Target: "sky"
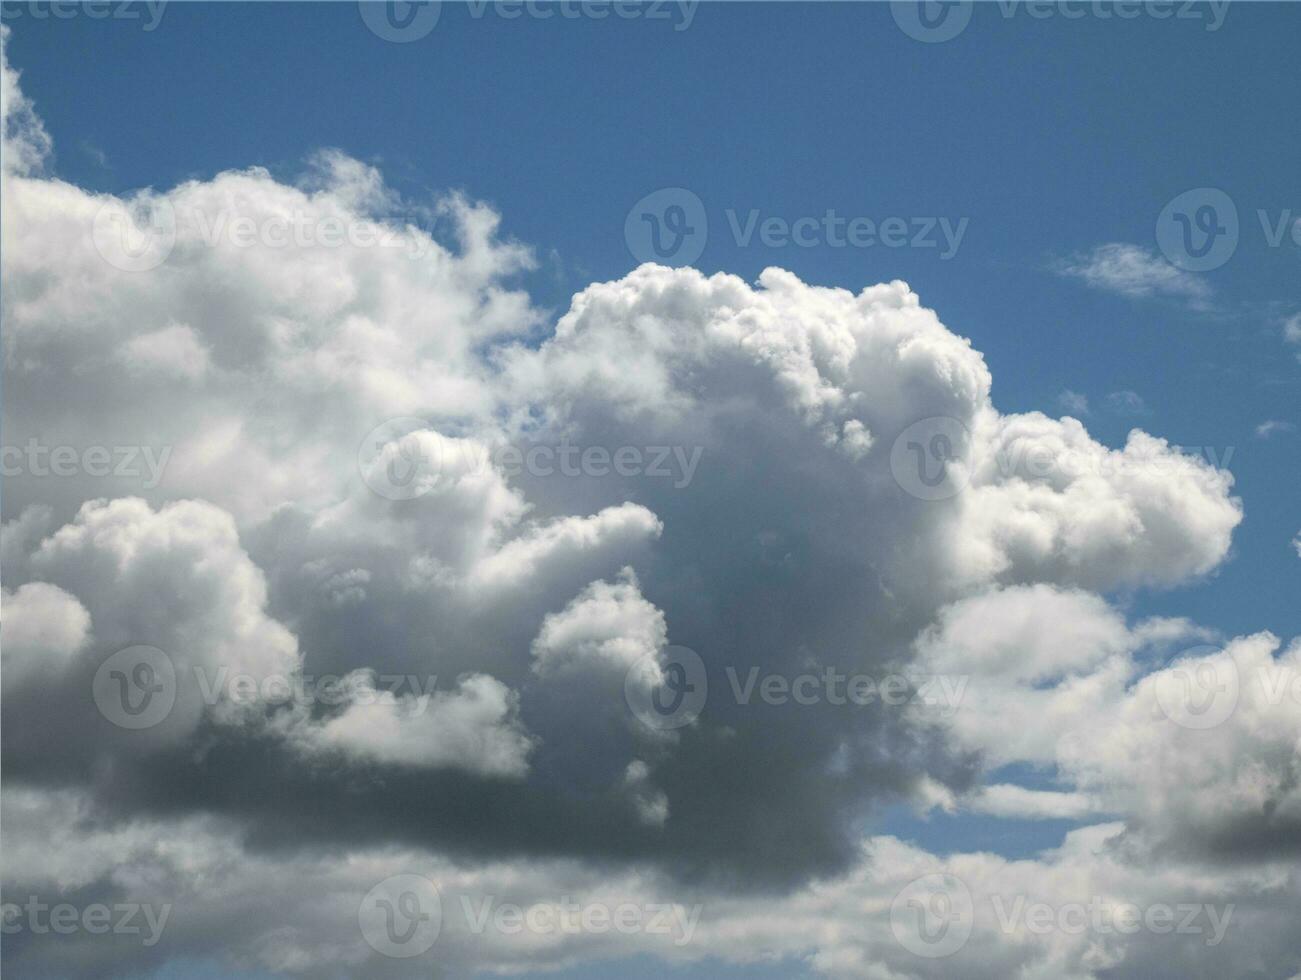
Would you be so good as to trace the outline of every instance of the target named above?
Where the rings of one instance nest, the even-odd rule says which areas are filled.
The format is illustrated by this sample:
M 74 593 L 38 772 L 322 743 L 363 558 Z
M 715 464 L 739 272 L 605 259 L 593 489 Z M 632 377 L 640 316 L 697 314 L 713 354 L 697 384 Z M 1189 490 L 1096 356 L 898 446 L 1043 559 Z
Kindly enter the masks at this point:
M 1298 707 L 1301 619 L 1301 225 L 1296 4 L 670 3 L 643 5 L 176 3 L 95 9 L 6 2 L 3 226 L 5 674 L 5 900 L 173 903 L 157 944 L 78 933 L 59 945 L 23 919 L 3 955 L 31 976 L 477 975 L 886 976 L 1209 976 L 1296 977 L 1301 815 Z M 1062 908 L 1100 895 L 1144 908 L 1195 901 L 1238 916 L 1214 946 L 1178 932 L 1007 928 L 1003 900 Z M 677 944 L 652 930 L 473 929 L 474 903 L 613 902 L 702 908 L 692 940 Z M 831 666 L 879 680 L 904 673 L 961 682 L 955 705 L 807 705 L 737 692 L 751 668 L 790 681 Z M 438 884 L 443 931 L 409 960 L 385 945 L 371 885 L 414 870 Z M 970 936 L 951 952 L 899 909 L 940 889 Z M 119 683 L 160 677 L 168 711 L 143 727 L 103 705 Z M 342 702 L 266 703 L 266 682 L 347 675 Z M 708 677 L 708 698 L 665 727 L 655 699 Z M 572 445 L 606 453 L 571 474 L 526 453 Z M 381 234 L 381 244 L 320 245 L 325 221 Z M 75 473 L 50 476 L 32 444 L 76 449 Z M 1206 713 L 1188 677 L 1234 702 Z M 243 674 L 262 695 L 204 694 Z M 637 450 L 635 472 L 608 476 L 619 448 Z M 38 859 L 57 841 L 70 857 L 49 869 Z M 91 445 L 122 467 L 96 474 Z

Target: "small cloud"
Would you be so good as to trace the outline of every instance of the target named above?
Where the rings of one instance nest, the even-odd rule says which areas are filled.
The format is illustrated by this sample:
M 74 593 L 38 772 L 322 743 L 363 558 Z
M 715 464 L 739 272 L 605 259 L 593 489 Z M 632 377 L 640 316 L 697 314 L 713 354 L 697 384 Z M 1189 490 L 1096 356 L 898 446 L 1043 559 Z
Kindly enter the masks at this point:
M 1156 254 L 1139 246 L 1121 243 L 1108 243 L 1054 264 L 1053 270 L 1061 275 L 1080 279 L 1090 286 L 1134 298 L 1146 298 L 1159 295 L 1185 300 L 1195 307 L 1205 307 L 1213 292 L 1204 280 L 1195 275 L 1179 269 Z
M 1297 354 L 1298 360 L 1301 360 L 1301 313 L 1297 313 L 1292 316 L 1283 323 L 1283 337 L 1286 342 L 1295 346 L 1298 348 Z
M 102 149 L 88 140 L 82 140 L 80 148 L 96 165 L 102 169 L 110 169 L 108 160 L 106 155 Z
M 1121 415 L 1146 415 L 1150 411 L 1143 398 L 1134 391 L 1126 390 L 1111 393 L 1107 395 L 1105 400 L 1108 411 Z
M 1296 432 L 1296 425 L 1290 422 L 1279 420 L 1268 420 L 1258 425 L 1255 430 L 1256 437 L 1260 439 L 1267 439 L 1275 435 Z
M 1057 399 L 1059 406 L 1072 415 L 1081 418 L 1090 415 L 1089 401 L 1085 395 L 1066 389 L 1060 393 Z

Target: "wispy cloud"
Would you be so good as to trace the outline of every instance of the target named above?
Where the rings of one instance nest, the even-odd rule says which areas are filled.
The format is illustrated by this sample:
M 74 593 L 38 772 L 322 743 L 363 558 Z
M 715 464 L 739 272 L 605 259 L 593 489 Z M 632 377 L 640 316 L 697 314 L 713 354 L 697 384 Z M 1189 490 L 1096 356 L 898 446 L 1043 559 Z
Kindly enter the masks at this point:
M 1150 410 L 1142 397 L 1136 392 L 1128 390 L 1109 393 L 1104 401 L 1109 412 L 1120 415 L 1143 415 L 1148 414 Z
M 1297 313 L 1292 316 L 1283 323 L 1283 334 L 1285 341 L 1297 347 L 1297 354 L 1298 360 L 1301 360 L 1301 313 Z
M 1281 420 L 1267 420 L 1258 425 L 1255 430 L 1256 437 L 1260 439 L 1267 439 L 1275 435 L 1291 433 L 1297 431 L 1294 423 Z
M 1086 395 L 1067 389 L 1059 394 L 1057 400 L 1060 407 L 1072 415 L 1082 418 L 1090 414 L 1089 400 Z
M 1054 263 L 1052 267 L 1058 274 L 1079 279 L 1092 287 L 1133 298 L 1168 297 L 1182 300 L 1197 308 L 1208 306 L 1212 293 L 1210 286 L 1197 275 L 1179 269 L 1155 253 L 1136 245 L 1121 243 L 1109 243 Z

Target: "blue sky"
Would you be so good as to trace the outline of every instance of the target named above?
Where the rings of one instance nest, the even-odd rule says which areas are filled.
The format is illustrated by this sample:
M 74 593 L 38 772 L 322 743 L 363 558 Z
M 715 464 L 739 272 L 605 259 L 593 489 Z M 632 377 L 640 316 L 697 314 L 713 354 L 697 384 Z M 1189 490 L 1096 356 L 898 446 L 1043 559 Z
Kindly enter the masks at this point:
M 30 6 L 7 7 L 10 58 L 55 143 L 53 173 L 87 189 L 120 194 L 255 165 L 291 181 L 314 150 L 330 146 L 376 166 L 409 201 L 426 202 L 450 187 L 491 203 L 502 215 L 502 234 L 533 246 L 541 263 L 522 278 L 534 301 L 559 315 L 588 283 L 619 278 L 636 266 L 624 229 L 633 204 L 662 188 L 683 188 L 700 200 L 709 229 L 695 267 L 755 280 L 766 266 L 783 266 L 807 282 L 852 289 L 900 278 L 987 358 L 1000 411 L 1065 413 L 1064 391 L 1087 398 L 1089 433 L 1114 447 L 1136 426 L 1227 463 L 1246 511 L 1229 560 L 1205 581 L 1117 598 L 1132 615 L 1183 615 L 1233 636 L 1266 628 L 1286 638 L 1301 633 L 1298 489 L 1301 484 L 1301 346 L 1286 342 L 1284 322 L 1301 312 L 1301 249 L 1287 237 L 1274 247 L 1265 228 L 1301 218 L 1301 128 L 1297 124 L 1301 4 L 1244 3 L 1186 18 L 1044 17 L 978 2 L 966 29 L 951 40 L 929 44 L 906 35 L 886 3 L 704 3 L 688 13 L 669 3 L 664 19 L 512 18 L 447 2 L 429 35 L 404 44 L 368 31 L 356 4 L 176 4 L 148 31 L 140 20 L 35 17 Z M 1132 283 L 1092 267 L 1101 246 L 1121 244 L 1159 264 L 1158 217 L 1183 192 L 1207 187 L 1225 191 L 1241 219 L 1236 248 L 1217 268 Z M 937 851 L 981 847 L 1018 858 L 1056 844 L 1070 822 L 939 816 L 922 825 L 903 809 L 888 812 L 882 827 Z M 733 234 L 732 221 L 820 218 L 830 210 L 844 218 L 903 218 L 911 230 L 934 227 L 938 247 L 771 246 Z M 575 977 L 664 975 L 662 964 L 637 958 L 611 970 L 587 967 Z M 220 968 L 186 960 L 159 976 L 218 977 Z M 965 228 L 949 258 L 938 226 Z M 707 962 L 682 977 L 733 975 Z M 735 968 L 737 977 L 791 975 Z M 1050 785 L 1028 769 L 1021 784 Z
M 171 4 L 151 32 L 139 21 L 14 18 L 13 58 L 57 143 L 57 172 L 87 187 L 118 192 L 255 164 L 291 175 L 314 148 L 335 147 L 382 167 L 387 180 L 416 201 L 456 187 L 499 208 L 505 233 L 534 246 L 545 260 L 528 284 L 537 301 L 559 309 L 586 283 L 620 276 L 635 264 L 624 241 L 624 220 L 634 202 L 661 187 L 685 187 L 702 199 L 711 226 L 698 268 L 754 278 L 767 265 L 781 265 L 809 281 L 851 288 L 900 277 L 985 355 L 995 378 L 994 400 L 1003 411 L 1056 410 L 1063 388 L 1090 398 L 1090 432 L 1116 446 L 1135 423 L 1184 446 L 1228 451 L 1247 517 L 1235 536 L 1236 555 L 1212 584 L 1140 600 L 1140 611 L 1187 612 L 1230 632 L 1266 627 L 1286 636 L 1301 630 L 1295 503 L 1301 473 L 1296 432 L 1258 440 L 1253 430 L 1268 419 L 1296 422 L 1301 369 L 1282 341 L 1281 321 L 1301 309 L 1299 249 L 1269 246 L 1257 214 L 1301 213 L 1296 180 L 1301 141 L 1291 108 L 1299 73 L 1294 47 L 1301 7 L 1257 3 L 1232 5 L 1217 28 L 1209 6 L 1187 19 L 1004 16 L 999 4 L 979 3 L 965 32 L 945 43 L 920 43 L 902 33 L 887 4 L 705 3 L 690 18 L 670 4 L 661 19 L 509 18 L 449 2 L 429 35 L 407 44 L 387 43 L 365 29 L 355 4 Z M 1240 241 L 1230 261 L 1204 275 L 1217 309 L 1198 313 L 1174 298 L 1129 298 L 1052 273 L 1053 262 L 1112 241 L 1154 248 L 1157 216 L 1178 193 L 1208 185 L 1228 192 L 1241 216 Z M 738 245 L 726 212 L 742 227 L 754 208 L 761 219 L 840 216 L 970 219 L 955 256 L 942 260 L 943 248 Z M 1105 410 L 1105 397 L 1116 391 L 1136 391 L 1148 408 L 1141 416 Z

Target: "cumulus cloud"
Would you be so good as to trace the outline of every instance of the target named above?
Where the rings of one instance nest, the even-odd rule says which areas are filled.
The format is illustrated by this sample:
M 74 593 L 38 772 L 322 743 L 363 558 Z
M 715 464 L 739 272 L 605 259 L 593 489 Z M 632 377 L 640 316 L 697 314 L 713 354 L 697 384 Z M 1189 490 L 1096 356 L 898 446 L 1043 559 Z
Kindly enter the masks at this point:
M 1255 427 L 1255 436 L 1260 439 L 1268 439 L 1276 435 L 1296 432 L 1296 425 L 1288 421 L 1271 419 L 1263 422 Z
M 1087 416 L 1090 412 L 1089 401 L 1086 395 L 1066 389 L 1058 396 L 1058 404 L 1068 412 L 1079 417 Z
M 3 545 L 6 894 L 151 897 L 186 907 L 157 952 L 115 943 L 111 968 L 140 971 L 170 956 L 214 956 L 227 967 L 306 974 L 403 972 L 357 937 L 358 903 L 391 873 L 433 874 L 453 902 L 463 895 L 704 905 L 694 946 L 642 934 L 484 936 L 450 924 L 441 954 L 451 970 L 561 966 L 644 951 L 676 960 L 793 958 L 828 975 L 897 976 L 936 972 L 889 936 L 892 896 L 926 868 L 958 875 L 980 894 L 1051 880 L 1056 900 L 1107 887 L 1125 894 L 1295 895 L 1295 881 L 1227 872 L 1199 879 L 1195 860 L 1228 854 L 1239 829 L 1269 858 L 1295 833 L 1295 724 L 1269 697 L 1245 693 L 1212 767 L 1194 771 L 1188 743 L 1147 719 L 1166 672 L 1144 659 L 1200 633 L 1183 621 L 1127 622 L 1105 593 L 1177 585 L 1215 572 L 1243 515 L 1229 473 L 1136 428 L 1119 448 L 1099 444 L 1078 419 L 999 412 L 985 359 L 901 281 L 850 290 L 819 287 L 773 267 L 755 281 L 650 265 L 582 289 L 553 325 L 517 285 L 533 254 L 503 236 L 494 210 L 455 193 L 421 207 L 399 198 L 376 169 L 332 150 L 313 156 L 292 181 L 252 167 L 118 198 L 47 176 L 49 137 L 4 63 L 4 414 L 9 443 L 124 452 L 107 471 L 85 464 L 57 480 L 34 464 L 5 481 Z M 864 828 L 895 804 L 926 801 L 994 818 L 1118 819 L 1027 863 L 978 854 L 936 856 Z M 898 706 L 745 702 L 729 693 L 727 670 L 778 675 L 914 671 L 970 676 L 962 708 L 943 718 Z M 1149 956 L 1134 942 L 1043 941 L 990 933 L 986 917 L 971 950 L 972 975 L 1087 973 Z M 646 725 L 625 699 L 648 661 L 668 679 L 672 644 L 696 651 L 710 691 L 697 718 L 669 730 Z M 54 945 L 30 933 L 5 948 L 25 969 L 69 976 L 106 969 L 92 936 Z M 1296 665 L 1272 638 L 1250 637 L 1226 652 L 1239 671 Z M 509 465 L 505 447 L 602 449 L 576 468 Z M 1110 257 L 1109 275 L 1133 289 L 1199 298 L 1177 275 L 1142 287 L 1133 258 Z M 1051 767 L 1052 789 L 991 775 L 1003 764 Z M 267 696 L 330 678 L 341 697 Z M 1103 720 L 1109 733 L 1076 753 L 1067 737 Z M 1187 862 L 1151 885 L 1158 852 Z M 1162 772 L 1126 752 L 1151 739 Z M 166 459 L 150 481 L 128 462 Z M 145 727 L 133 719 L 166 700 L 166 713 Z
M 1211 287 L 1197 275 L 1178 269 L 1153 252 L 1136 245 L 1121 243 L 1108 243 L 1056 263 L 1053 269 L 1062 275 L 1080 279 L 1091 287 L 1133 298 L 1166 297 L 1184 301 L 1195 307 L 1206 307 L 1212 295 Z

